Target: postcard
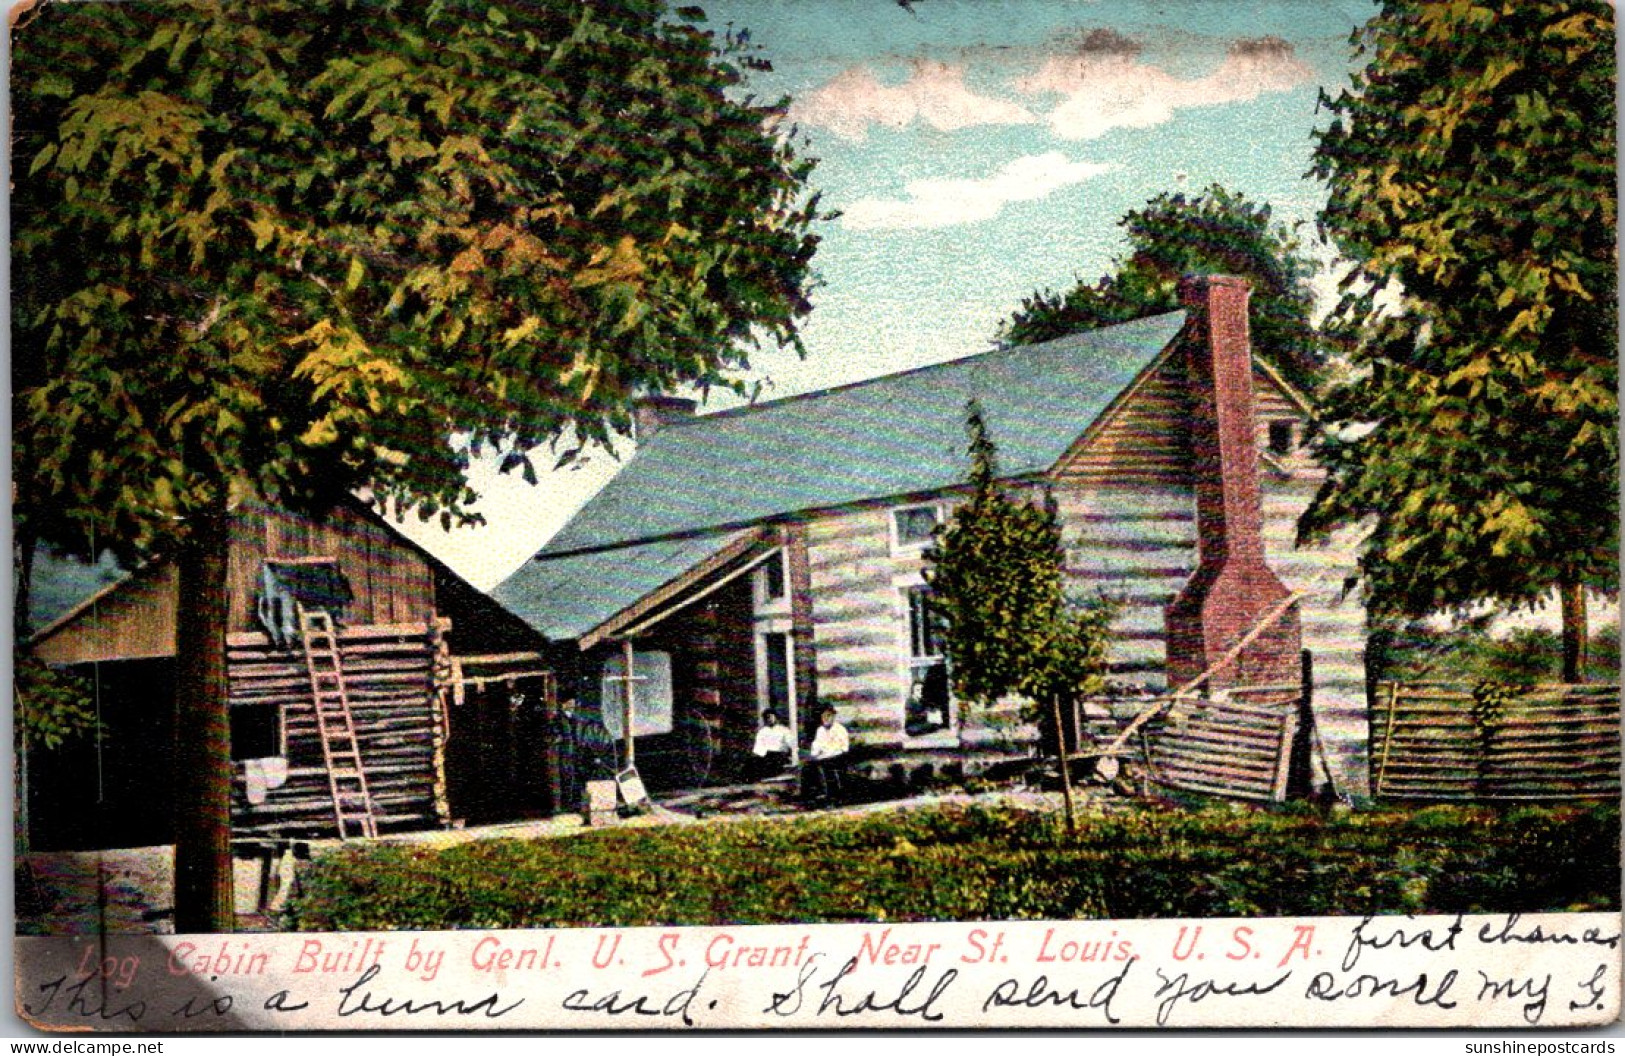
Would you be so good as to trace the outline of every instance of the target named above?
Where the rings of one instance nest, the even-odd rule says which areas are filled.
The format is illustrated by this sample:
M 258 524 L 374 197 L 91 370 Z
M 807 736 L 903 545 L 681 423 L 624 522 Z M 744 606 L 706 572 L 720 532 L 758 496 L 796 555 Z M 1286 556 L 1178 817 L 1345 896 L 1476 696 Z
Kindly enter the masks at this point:
M 1616 1022 L 1621 984 L 1615 12 L 1599 0 L 1518 4 L 892 0 L 658 2 L 42 0 L 11 9 L 16 1015 L 43 1032 L 1303 1028 L 1582 1028 Z

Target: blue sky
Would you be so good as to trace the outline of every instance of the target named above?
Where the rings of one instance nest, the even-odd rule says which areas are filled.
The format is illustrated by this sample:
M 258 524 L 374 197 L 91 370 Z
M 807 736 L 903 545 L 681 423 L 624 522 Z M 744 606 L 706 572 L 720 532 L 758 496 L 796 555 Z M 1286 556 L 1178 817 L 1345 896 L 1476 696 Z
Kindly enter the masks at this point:
M 754 356 L 750 379 L 763 382 L 763 398 L 775 398 L 982 351 L 1025 294 L 1101 276 L 1124 249 L 1117 220 L 1159 193 L 1200 190 L 1215 182 L 1269 205 L 1310 242 L 1323 188 L 1307 177 L 1320 89 L 1336 92 L 1347 80 L 1350 32 L 1373 11 L 1363 2 L 1164 0 L 918 0 L 909 12 L 885 0 L 741 0 L 704 5 L 714 25 L 745 26 L 774 68 L 750 85 L 762 98 L 788 94 L 804 152 L 820 160 L 811 182 L 841 217 L 821 225 L 814 311 L 802 329 L 808 356 L 769 350 Z M 535 550 L 613 473 L 619 462 L 601 450 L 575 469 L 543 476 L 535 488 L 480 464 L 471 477 L 489 526 L 446 534 L 436 526 L 407 524 L 408 532 L 478 586 L 489 589 Z M 712 395 L 712 410 L 739 402 Z

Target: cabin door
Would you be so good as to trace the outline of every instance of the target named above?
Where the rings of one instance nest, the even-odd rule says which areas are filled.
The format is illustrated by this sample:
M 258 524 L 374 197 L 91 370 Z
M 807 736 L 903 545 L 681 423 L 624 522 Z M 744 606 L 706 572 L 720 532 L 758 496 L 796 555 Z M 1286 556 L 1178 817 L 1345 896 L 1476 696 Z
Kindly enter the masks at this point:
M 781 549 L 769 555 L 755 571 L 753 578 L 753 603 L 758 711 L 772 710 L 780 722 L 793 731 L 799 730 L 798 703 L 795 690 L 795 653 L 784 554 Z M 799 744 L 792 741 L 792 760 L 799 758 Z
M 794 644 L 789 629 L 759 630 L 756 637 L 758 701 L 760 711 L 772 710 L 779 721 L 793 731 L 798 729 L 799 719 L 794 680 Z M 798 746 L 792 744 L 792 760 L 798 756 Z

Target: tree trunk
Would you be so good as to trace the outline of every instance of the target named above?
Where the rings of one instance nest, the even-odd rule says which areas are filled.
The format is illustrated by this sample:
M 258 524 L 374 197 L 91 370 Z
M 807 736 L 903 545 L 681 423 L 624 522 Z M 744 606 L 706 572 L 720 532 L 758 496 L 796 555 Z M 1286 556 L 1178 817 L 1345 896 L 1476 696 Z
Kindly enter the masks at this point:
M 1570 684 L 1584 683 L 1588 657 L 1589 636 L 1584 586 L 1577 581 L 1565 580 L 1559 583 L 1559 591 L 1562 622 L 1562 682 Z
M 198 519 L 178 556 L 177 671 L 175 723 L 174 854 L 175 929 L 177 933 L 228 933 L 235 927 L 230 825 L 230 782 L 231 776 L 226 649 L 228 615 L 227 564 L 230 538 L 228 513 L 221 507 Z
M 1064 728 L 1059 697 L 1052 697 L 1052 714 L 1055 727 L 1057 751 L 1062 786 L 1065 815 L 1066 831 L 1069 837 L 1075 835 L 1075 813 L 1072 786 L 1070 779 L 1068 756 L 1069 752 Z

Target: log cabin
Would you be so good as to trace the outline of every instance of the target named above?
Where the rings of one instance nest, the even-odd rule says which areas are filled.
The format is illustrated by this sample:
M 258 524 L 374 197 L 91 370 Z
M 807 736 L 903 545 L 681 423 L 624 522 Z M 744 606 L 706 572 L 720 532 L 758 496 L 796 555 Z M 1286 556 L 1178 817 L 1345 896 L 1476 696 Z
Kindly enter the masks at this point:
M 638 407 L 636 455 L 545 547 L 495 590 L 492 596 L 553 643 L 561 693 L 600 715 L 618 738 L 629 709 L 637 765 L 652 790 L 732 781 L 743 774 L 760 713 L 770 708 L 789 721 L 804 752 L 822 707 L 834 706 L 859 755 L 951 759 L 1022 750 L 1035 734 L 1011 705 L 973 709 L 954 699 L 931 614 L 923 551 L 966 492 L 965 405 L 979 400 L 1012 492 L 1054 495 L 1062 515 L 1069 591 L 1110 593 L 1123 605 L 1114 629 L 1110 676 L 1118 693 L 1154 694 L 1203 670 L 1271 605 L 1304 590 L 1287 614 L 1207 686 L 1212 691 L 1298 678 L 1301 648 L 1313 653 L 1313 713 L 1335 779 L 1351 790 L 1363 787 L 1366 699 L 1365 612 L 1344 585 L 1357 557 L 1352 536 L 1305 549 L 1294 546 L 1298 518 L 1324 477 L 1303 443 L 1312 408 L 1249 344 L 1246 282 L 1218 276 L 1185 283 L 1183 310 L 1037 344 L 997 350 L 853 384 L 717 413 L 695 414 L 695 402 L 661 396 Z
M 227 576 L 229 705 L 233 775 L 231 803 L 234 838 L 344 837 L 549 815 L 561 808 L 549 779 L 548 714 L 553 698 L 551 675 L 539 663 L 545 640 L 357 501 L 317 519 L 249 503 L 234 510 Z M 177 613 L 183 604 L 173 563 L 155 563 L 126 574 L 106 560 L 96 567 L 42 554 L 33 565 L 34 632 L 26 647 L 47 664 L 86 675 L 100 723 L 94 735 L 28 753 L 26 805 L 31 846 L 43 850 L 155 845 L 169 842 Z

